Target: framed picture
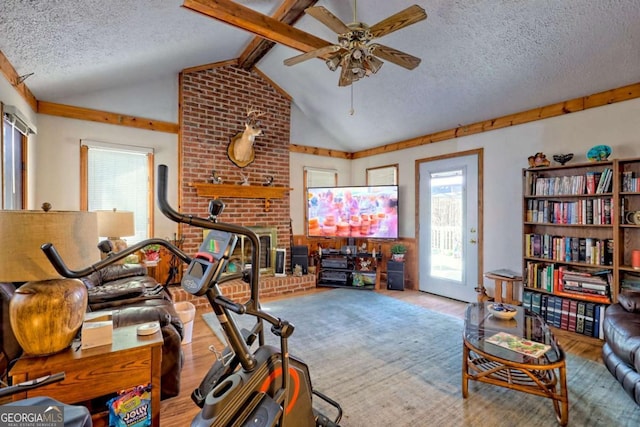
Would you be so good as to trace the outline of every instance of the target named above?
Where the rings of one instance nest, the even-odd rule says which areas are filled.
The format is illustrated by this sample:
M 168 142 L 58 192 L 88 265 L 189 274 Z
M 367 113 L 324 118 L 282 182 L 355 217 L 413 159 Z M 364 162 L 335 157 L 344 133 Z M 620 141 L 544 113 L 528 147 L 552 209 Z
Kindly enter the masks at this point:
M 275 265 L 274 276 L 281 277 L 286 275 L 285 267 L 286 253 L 286 249 L 277 248 L 275 256 Z

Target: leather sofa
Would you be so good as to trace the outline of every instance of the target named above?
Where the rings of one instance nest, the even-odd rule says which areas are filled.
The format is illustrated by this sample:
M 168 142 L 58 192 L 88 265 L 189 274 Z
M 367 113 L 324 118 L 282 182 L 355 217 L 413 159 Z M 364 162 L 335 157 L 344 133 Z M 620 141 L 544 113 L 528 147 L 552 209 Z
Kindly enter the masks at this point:
M 159 322 L 163 336 L 161 388 L 161 399 L 177 396 L 180 390 L 180 378 L 183 361 L 181 343 L 183 335 L 183 326 L 179 316 L 175 310 L 171 297 L 167 289 L 148 275 L 145 266 L 117 264 L 105 268 L 81 279 L 88 291 L 88 311 L 111 310 L 114 328 L 155 321 Z M 8 319 L 8 305 L 15 285 L 2 283 L 0 287 L 0 296 L 2 300 L 2 349 L 6 360 L 10 361 L 20 356 L 21 350 L 14 337 Z
M 604 344 L 602 350 L 603 360 L 607 368 L 635 402 L 640 405 L 640 291 L 623 291 L 618 298 L 618 303 L 610 305 L 605 312 L 604 323 Z

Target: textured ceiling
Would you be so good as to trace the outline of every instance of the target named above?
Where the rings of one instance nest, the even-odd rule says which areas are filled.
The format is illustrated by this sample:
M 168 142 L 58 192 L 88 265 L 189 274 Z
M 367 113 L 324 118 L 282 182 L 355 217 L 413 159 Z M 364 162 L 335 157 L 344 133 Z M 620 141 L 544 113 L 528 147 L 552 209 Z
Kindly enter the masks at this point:
M 417 2 L 427 11 L 428 19 L 381 38 L 379 42 L 422 58 L 420 66 L 411 72 L 387 62 L 376 75 L 353 84 L 354 115 L 350 115 L 352 89 L 337 87 L 338 74 L 328 70 L 321 60 L 312 60 L 286 68 L 281 61 L 299 52 L 277 45 L 257 64 L 260 69 L 292 96 L 294 103 L 312 122 L 324 129 L 335 142 L 326 148 L 356 151 L 615 88 L 640 81 L 640 0 L 397 0 L 359 0 L 357 19 L 371 25 Z M 0 49 L 20 74 L 35 73 L 25 82 L 38 99 L 54 102 L 84 92 L 118 87 L 177 72 L 188 67 L 237 58 L 253 35 L 182 8 L 180 0 L 50 0 L 46 1 L 2 0 L 0 7 Z M 337 40 L 334 33 L 307 15 L 295 26 L 331 42 Z M 351 2 L 343 0 L 321 0 L 316 4 L 324 6 L 346 22 L 352 21 Z M 271 15 L 281 2 L 277 0 L 246 0 L 237 2 Z

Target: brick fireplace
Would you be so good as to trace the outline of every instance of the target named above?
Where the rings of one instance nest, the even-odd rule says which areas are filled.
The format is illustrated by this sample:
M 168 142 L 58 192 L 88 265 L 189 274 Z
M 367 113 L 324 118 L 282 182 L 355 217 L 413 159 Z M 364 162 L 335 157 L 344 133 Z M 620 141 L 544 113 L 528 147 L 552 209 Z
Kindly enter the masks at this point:
M 257 72 L 244 70 L 229 64 L 221 66 L 182 72 L 180 78 L 181 134 L 181 210 L 206 217 L 210 198 L 199 196 L 191 183 L 212 183 L 212 170 L 227 184 L 239 184 L 245 175 L 252 186 L 261 186 L 271 175 L 274 186 L 290 186 L 289 168 L 290 99 Z M 276 229 L 278 248 L 287 248 L 288 257 L 291 238 L 290 211 L 290 197 L 288 191 L 283 198 L 272 199 L 266 211 L 264 199 L 254 199 L 231 197 L 220 197 L 227 205 L 219 220 L 225 222 L 257 227 L 272 227 Z M 267 113 L 260 118 L 264 135 L 256 138 L 254 146 L 255 161 L 242 169 L 232 163 L 227 154 L 227 148 L 231 137 L 243 130 L 247 111 L 251 108 Z M 272 293 L 289 292 L 315 286 L 315 279 L 310 276 L 301 278 L 265 278 L 264 284 Z M 185 238 L 183 248 L 187 253 L 196 253 L 204 235 L 200 229 L 184 225 L 181 232 Z M 227 294 L 242 293 L 246 285 L 232 284 L 222 289 Z M 186 296 L 176 295 L 177 300 L 184 300 Z

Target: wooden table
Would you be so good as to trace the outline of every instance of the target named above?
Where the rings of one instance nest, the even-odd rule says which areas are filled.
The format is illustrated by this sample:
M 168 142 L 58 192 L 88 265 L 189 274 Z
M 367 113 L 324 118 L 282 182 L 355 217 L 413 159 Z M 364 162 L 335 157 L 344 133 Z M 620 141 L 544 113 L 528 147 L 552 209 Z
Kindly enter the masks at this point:
M 552 400 L 558 423 L 563 426 L 567 425 L 569 417 L 569 410 L 565 355 L 548 326 L 540 316 L 522 307 L 516 307 L 518 312 L 514 319 L 500 320 L 493 317 L 487 309 L 488 303 L 473 303 L 468 306 L 465 315 L 463 338 L 462 389 L 463 398 L 468 398 L 468 381 L 473 380 L 545 397 Z M 550 345 L 549 350 L 541 356 L 536 358 L 491 343 L 486 340 L 498 332 L 505 332 L 517 337 Z
M 81 403 L 96 398 L 113 394 L 125 389 L 144 384 L 151 383 L 152 390 L 151 397 L 152 425 L 158 427 L 160 418 L 161 365 L 163 339 L 161 331 L 149 336 L 137 336 L 136 331 L 137 325 L 113 329 L 113 344 L 82 350 L 79 341 L 75 341 L 68 350 L 49 356 L 22 356 L 10 371 L 10 375 L 14 383 L 26 381 L 46 375 L 64 371 L 67 377 L 63 381 L 14 395 L 12 399 L 17 400 L 35 396 L 47 396 L 68 404 Z M 94 420 L 94 426 L 108 425 L 107 418 L 108 414 L 100 413 Z
M 521 302 L 514 296 L 518 294 L 517 284 L 522 281 L 522 277 L 517 276 L 511 278 L 491 273 L 485 273 L 484 275 L 486 278 L 494 280 L 495 284 L 494 297 L 495 302 L 501 303 L 502 302 L 509 304 L 521 305 Z M 502 296 L 502 287 L 503 283 L 506 283 L 505 297 Z

